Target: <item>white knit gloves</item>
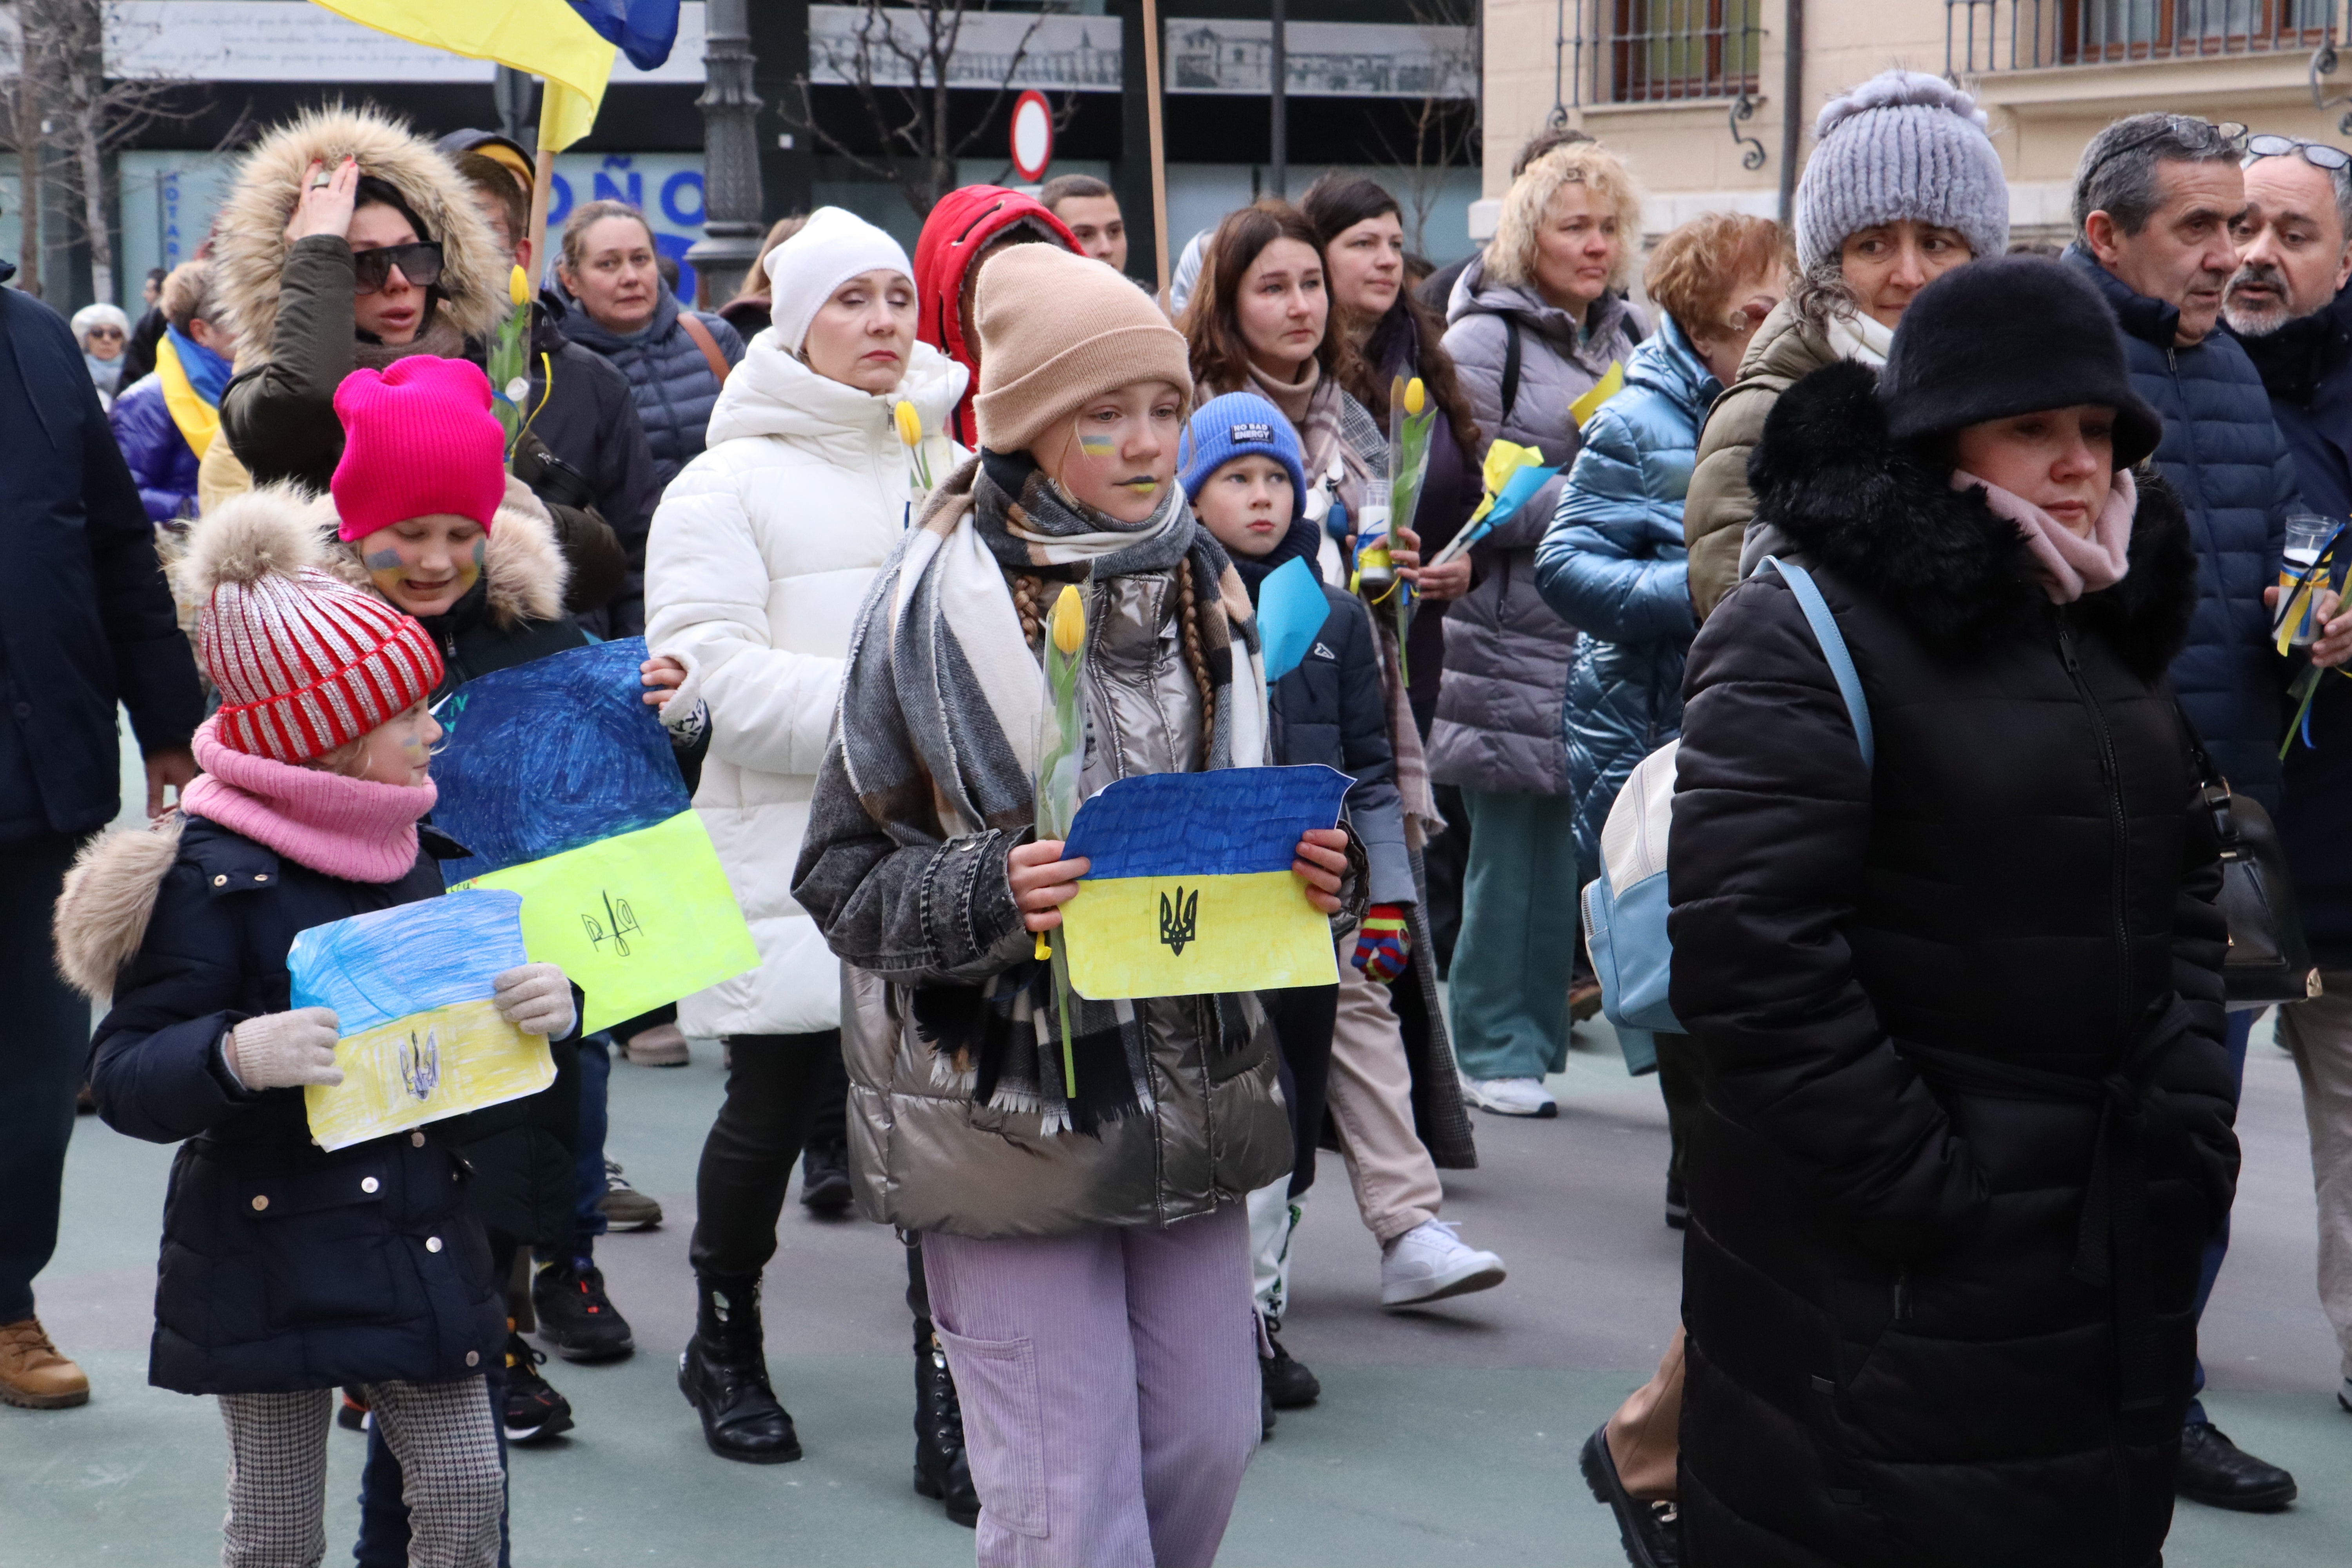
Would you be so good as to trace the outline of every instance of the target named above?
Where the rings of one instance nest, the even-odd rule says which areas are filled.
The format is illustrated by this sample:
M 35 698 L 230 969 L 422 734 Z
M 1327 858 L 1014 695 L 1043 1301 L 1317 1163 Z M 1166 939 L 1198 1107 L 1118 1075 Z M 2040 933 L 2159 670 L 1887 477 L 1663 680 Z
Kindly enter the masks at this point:
M 495 976 L 492 1002 L 502 1016 L 524 1032 L 559 1040 L 571 1032 L 575 1017 L 570 983 L 559 965 L 548 963 L 530 963 Z
M 338 1037 L 338 1016 L 331 1008 L 312 1006 L 247 1019 L 234 1026 L 223 1043 L 224 1057 L 233 1076 L 249 1091 L 314 1085 L 331 1087 L 342 1083 L 344 1075 L 335 1064 L 334 1048 Z

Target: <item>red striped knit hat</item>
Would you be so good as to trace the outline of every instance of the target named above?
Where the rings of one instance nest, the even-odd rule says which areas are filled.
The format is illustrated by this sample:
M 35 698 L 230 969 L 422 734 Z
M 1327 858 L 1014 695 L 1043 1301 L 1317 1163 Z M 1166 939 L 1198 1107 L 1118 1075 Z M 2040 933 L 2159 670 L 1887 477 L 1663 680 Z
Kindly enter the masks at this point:
M 198 616 L 199 656 L 223 699 L 217 732 L 222 742 L 239 752 L 299 765 L 365 734 L 430 695 L 441 680 L 444 666 L 431 637 L 415 619 L 312 566 L 289 572 L 273 570 L 218 578 Z

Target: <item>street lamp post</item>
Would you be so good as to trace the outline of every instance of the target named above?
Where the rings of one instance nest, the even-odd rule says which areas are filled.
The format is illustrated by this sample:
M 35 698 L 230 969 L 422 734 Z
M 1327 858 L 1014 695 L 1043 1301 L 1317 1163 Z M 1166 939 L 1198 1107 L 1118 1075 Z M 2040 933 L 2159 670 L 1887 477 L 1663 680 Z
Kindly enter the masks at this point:
M 761 101 L 753 87 L 754 58 L 750 47 L 747 0 L 709 0 L 705 47 L 706 87 L 697 104 L 705 120 L 705 235 L 688 250 L 686 258 L 698 274 L 698 304 L 709 304 L 712 276 L 745 273 L 757 255 L 763 230 L 763 205 L 756 124 Z

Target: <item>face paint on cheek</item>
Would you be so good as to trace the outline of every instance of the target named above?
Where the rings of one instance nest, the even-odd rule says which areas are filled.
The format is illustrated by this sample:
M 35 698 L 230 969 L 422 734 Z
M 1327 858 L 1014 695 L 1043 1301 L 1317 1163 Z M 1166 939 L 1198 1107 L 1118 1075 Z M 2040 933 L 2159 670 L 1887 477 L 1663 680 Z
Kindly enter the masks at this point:
M 461 565 L 458 579 L 460 595 L 470 590 L 481 574 L 486 560 L 487 542 L 485 538 L 477 540 L 469 559 Z
M 1084 456 L 1093 458 L 1107 458 L 1116 455 L 1118 445 L 1115 437 L 1107 434 L 1092 434 L 1081 432 L 1077 438 L 1080 450 Z
M 403 576 L 404 564 L 397 551 L 387 549 L 364 553 L 362 562 L 373 581 L 389 595 Z

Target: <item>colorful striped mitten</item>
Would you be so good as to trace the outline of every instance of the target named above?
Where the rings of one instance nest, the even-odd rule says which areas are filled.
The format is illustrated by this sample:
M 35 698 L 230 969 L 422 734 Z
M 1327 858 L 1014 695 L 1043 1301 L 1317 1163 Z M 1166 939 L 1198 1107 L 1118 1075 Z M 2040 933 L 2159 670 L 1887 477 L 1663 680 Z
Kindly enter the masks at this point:
M 1395 904 L 1374 904 L 1368 910 L 1360 927 L 1352 962 L 1369 980 L 1384 984 L 1392 982 L 1405 972 L 1412 953 L 1412 937 L 1402 907 Z

